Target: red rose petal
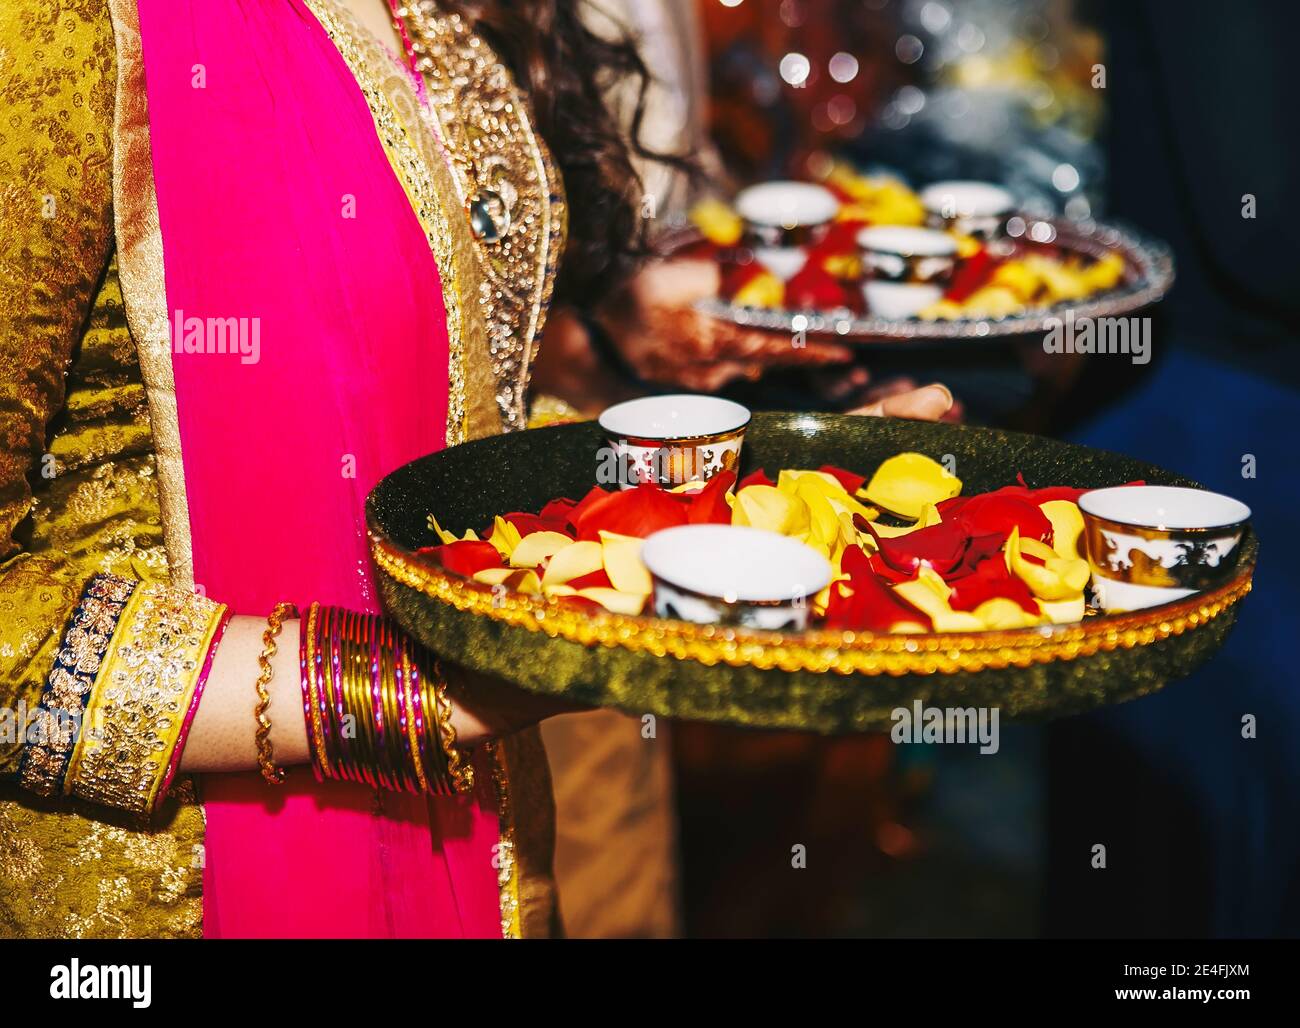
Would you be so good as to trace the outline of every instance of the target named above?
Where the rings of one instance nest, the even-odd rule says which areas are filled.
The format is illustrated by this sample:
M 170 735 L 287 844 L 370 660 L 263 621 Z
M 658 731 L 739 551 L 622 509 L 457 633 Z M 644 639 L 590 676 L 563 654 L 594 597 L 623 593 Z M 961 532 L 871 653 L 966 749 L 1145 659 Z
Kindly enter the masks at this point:
M 736 479 L 735 471 L 723 470 L 709 479 L 704 488 L 689 496 L 690 501 L 687 512 L 688 524 L 731 524 L 731 508 L 726 499 L 727 492 Z
M 949 573 L 960 564 L 968 546 L 970 536 L 963 526 L 954 522 L 944 522 L 914 531 L 906 535 L 890 538 L 880 536 L 867 520 L 860 515 L 854 515 L 854 523 L 859 530 L 868 532 L 876 540 L 879 555 L 889 567 L 912 578 L 924 563 L 941 575 Z
M 795 309 L 829 310 L 852 307 L 854 301 L 842 283 L 833 276 L 813 259 L 809 259 L 801 270 L 786 283 L 785 298 L 786 306 Z
M 895 569 L 884 560 L 878 552 L 869 557 L 869 563 L 872 570 L 878 577 L 895 584 L 911 580 L 915 577 L 914 573 Z
M 991 278 L 1001 261 L 982 248 L 972 256 L 962 262 L 954 275 L 948 288 L 944 295 L 945 299 L 959 303 L 963 302 L 972 294 L 985 285 Z
M 941 517 L 946 517 L 958 511 L 971 500 L 971 496 L 958 495 L 945 500 L 939 501 L 936 505 L 936 510 L 940 513 Z
M 570 580 L 564 584 L 578 590 L 589 588 L 613 588 L 612 583 L 603 567 L 584 575 Z
M 874 573 L 870 561 L 860 547 L 854 546 L 844 552 L 841 566 L 843 571 L 850 576 L 848 582 L 838 581 L 831 585 L 825 623 L 829 629 L 887 632 L 897 623 L 910 621 L 932 629 L 932 621 L 927 615 L 893 591 L 885 581 Z
M 766 269 L 746 250 L 731 250 L 719 259 L 720 275 L 719 296 L 724 299 L 730 299 L 753 279 L 764 273 Z
M 436 557 L 445 569 L 454 573 L 469 577 L 484 569 L 504 566 L 500 554 L 490 542 L 478 540 L 462 540 L 420 551 L 430 553 Z
M 502 516 L 504 520 L 514 526 L 519 533 L 521 538 L 538 531 L 550 531 L 568 535 L 572 534 L 568 521 L 567 515 L 549 517 L 544 514 L 534 514 L 523 512 L 513 512 Z M 491 538 L 490 531 L 486 537 Z
M 1005 539 L 1014 528 L 1019 528 L 1020 536 L 1050 543 L 1052 536 L 1051 522 L 1035 503 L 1025 497 L 1001 491 L 976 495 L 956 513 L 955 518 L 971 535 L 999 534 Z
M 574 595 L 567 595 L 558 598 L 564 603 L 578 607 L 592 614 L 609 613 L 603 606 L 590 598 Z
M 737 487 L 738 491 L 752 485 L 764 485 L 775 488 L 776 483 L 767 477 L 763 468 L 759 468 L 742 479 L 738 482 Z
M 641 484 L 634 488 L 583 499 L 581 513 L 575 513 L 574 524 L 578 539 L 598 541 L 600 530 L 608 531 L 623 535 L 643 538 L 660 529 L 687 524 L 687 507 L 673 495 L 652 484 Z
M 972 611 L 988 599 L 1005 598 L 1014 601 L 1025 611 L 1035 615 L 1039 613 L 1039 607 L 1027 585 L 1020 579 L 1009 572 L 1003 559 L 999 556 L 982 561 L 971 574 L 951 583 L 952 591 L 949 596 L 949 605 L 953 610 Z
M 862 228 L 866 227 L 868 223 L 863 220 L 854 219 L 833 222 L 827 228 L 821 239 L 809 248 L 809 256 L 822 257 L 855 254 L 859 252 L 857 237 Z
M 574 511 L 578 506 L 578 502 L 567 498 L 558 498 L 550 501 L 541 509 L 539 516 L 543 519 L 549 521 L 569 522 Z

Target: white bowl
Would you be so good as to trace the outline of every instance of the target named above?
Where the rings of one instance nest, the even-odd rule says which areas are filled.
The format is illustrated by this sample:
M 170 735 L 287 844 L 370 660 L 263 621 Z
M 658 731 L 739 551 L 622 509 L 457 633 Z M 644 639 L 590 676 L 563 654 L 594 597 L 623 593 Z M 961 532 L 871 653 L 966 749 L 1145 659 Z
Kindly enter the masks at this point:
M 1109 611 L 1136 610 L 1175 600 L 1227 582 L 1235 570 L 1251 512 L 1246 504 L 1224 495 L 1198 489 L 1163 486 L 1121 486 L 1085 492 L 1077 502 L 1084 518 L 1084 536 L 1092 572 L 1093 589 L 1101 606 Z
M 673 394 L 636 399 L 607 408 L 598 419 L 610 442 L 597 474 L 600 484 L 619 484 L 622 489 L 648 482 L 669 486 L 706 480 L 720 471 L 737 468 L 745 429 L 752 413 L 742 405 L 721 398 L 690 394 Z
M 643 544 L 642 557 L 654 581 L 654 609 L 657 616 L 703 623 L 720 623 L 775 630 L 802 630 L 808 626 L 812 598 L 829 584 L 834 571 L 821 553 L 794 539 L 773 532 L 747 527 L 723 525 L 686 525 L 653 533 Z
M 773 181 L 749 187 L 737 194 L 734 202 L 735 210 L 743 220 L 754 225 L 790 229 L 798 227 L 820 225 L 833 219 L 839 210 L 839 202 L 833 193 L 824 187 L 810 183 L 791 181 Z

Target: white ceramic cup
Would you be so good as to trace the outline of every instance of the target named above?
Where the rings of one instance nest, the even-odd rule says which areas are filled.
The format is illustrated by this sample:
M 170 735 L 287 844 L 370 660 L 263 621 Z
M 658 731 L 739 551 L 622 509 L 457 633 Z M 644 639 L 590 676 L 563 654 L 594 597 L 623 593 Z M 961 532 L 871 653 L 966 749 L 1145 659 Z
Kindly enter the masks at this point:
M 736 211 L 745 223 L 747 241 L 760 264 L 783 281 L 787 281 L 802 269 L 807 257 L 804 245 L 814 241 L 826 224 L 833 220 L 839 209 L 839 202 L 833 193 L 817 184 L 793 181 L 772 181 L 749 187 L 737 194 L 734 203 Z
M 618 484 L 624 490 L 646 482 L 672 487 L 694 481 L 704 481 L 721 471 L 737 468 L 744 434 L 752 413 L 740 404 L 716 397 L 690 394 L 673 394 L 635 399 L 607 408 L 598 419 L 609 441 L 597 470 L 597 482 L 602 485 Z
M 1015 209 L 1015 198 L 1009 190 L 991 183 L 967 180 L 935 182 L 921 191 L 920 198 L 928 213 L 928 225 L 987 240 L 1004 235 L 1006 220 Z
M 863 289 L 869 312 L 874 316 L 903 321 L 940 299 L 955 269 L 957 252 L 956 242 L 946 233 L 938 230 L 904 226 L 871 226 L 861 230 L 856 237 L 867 276 Z
M 1234 573 L 1251 514 L 1248 506 L 1234 498 L 1204 490 L 1165 486 L 1122 486 L 1088 491 L 1077 501 L 1084 520 L 1084 534 L 1092 575 L 1092 586 L 1098 602 L 1105 611 L 1138 610 L 1175 600 L 1226 583 Z
M 725 624 L 772 630 L 803 631 L 809 624 L 812 598 L 830 582 L 833 572 L 829 563 L 819 552 L 788 536 L 749 527 L 722 525 L 689 525 L 666 529 L 651 535 L 643 545 L 642 556 L 654 583 L 653 606 L 656 616 L 708 624 Z

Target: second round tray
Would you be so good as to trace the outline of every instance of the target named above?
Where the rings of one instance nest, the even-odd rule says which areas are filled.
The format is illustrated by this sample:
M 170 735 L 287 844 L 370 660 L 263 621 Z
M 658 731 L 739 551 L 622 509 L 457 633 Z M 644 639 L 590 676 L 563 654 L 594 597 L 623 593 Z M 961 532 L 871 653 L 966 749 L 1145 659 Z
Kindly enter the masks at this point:
M 1090 297 L 1049 306 L 1035 306 L 1004 317 L 967 317 L 951 320 L 893 319 L 870 315 L 863 317 L 840 311 L 769 309 L 738 306 L 718 298 L 700 301 L 696 307 L 707 315 L 745 327 L 787 334 L 803 332 L 809 337 L 881 348 L 1005 342 L 1009 338 L 1045 333 L 1053 320 L 1060 322 L 1070 310 L 1075 319 L 1131 316 L 1162 299 L 1174 281 L 1174 261 L 1169 246 L 1131 228 L 1096 222 L 1074 222 L 1064 219 L 1039 219 L 1025 216 L 1031 227 L 1046 226 L 1054 243 L 1065 251 L 1097 259 L 1114 250 L 1123 256 L 1125 267 L 1120 284 Z

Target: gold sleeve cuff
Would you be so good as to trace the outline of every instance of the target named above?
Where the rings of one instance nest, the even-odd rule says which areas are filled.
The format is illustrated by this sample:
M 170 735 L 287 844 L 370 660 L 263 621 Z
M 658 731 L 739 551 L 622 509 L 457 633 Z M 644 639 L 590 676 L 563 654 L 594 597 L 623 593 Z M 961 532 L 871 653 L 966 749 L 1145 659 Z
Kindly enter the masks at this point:
M 88 697 L 82 728 L 71 756 L 64 785 L 64 793 L 146 817 L 152 813 L 171 780 L 210 662 L 210 657 L 226 619 L 226 607 L 202 596 L 161 583 L 141 582 L 127 600 Z

